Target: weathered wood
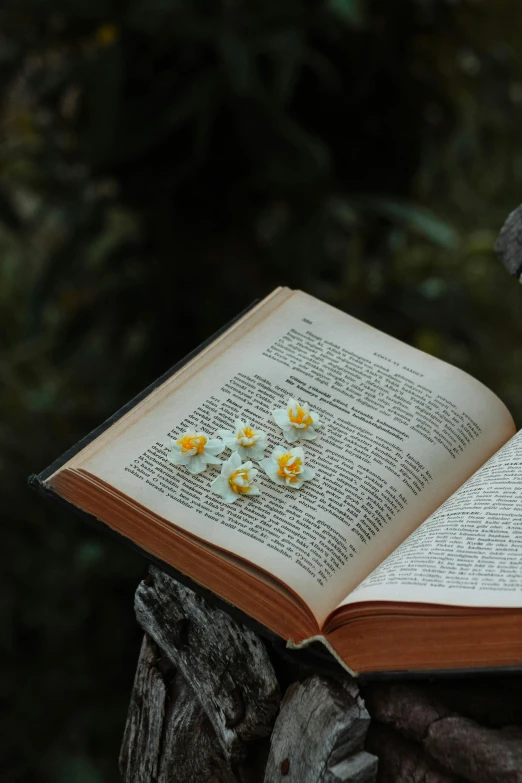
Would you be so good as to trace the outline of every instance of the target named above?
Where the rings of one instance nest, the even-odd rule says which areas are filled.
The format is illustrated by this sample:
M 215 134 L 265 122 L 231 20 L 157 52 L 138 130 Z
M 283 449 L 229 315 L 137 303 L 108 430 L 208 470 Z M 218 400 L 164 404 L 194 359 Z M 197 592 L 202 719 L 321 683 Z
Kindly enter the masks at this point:
M 121 770 L 125 783 L 321 783 L 374 783 L 379 758 L 378 783 L 522 783 L 522 727 L 508 725 L 522 722 L 522 678 L 517 676 L 488 680 L 423 683 L 377 683 L 365 686 L 367 713 L 354 681 L 334 671 L 331 676 L 318 676 L 313 667 L 272 649 L 271 654 L 282 682 L 289 685 L 269 741 L 278 702 L 278 688 L 275 674 L 262 640 L 165 575 L 153 569 L 150 578 L 137 589 L 136 610 L 141 624 L 155 639 L 146 641 L 142 650 L 121 755 Z M 373 722 L 365 742 L 370 713 Z
M 226 758 L 234 762 L 244 758 L 248 750 L 245 744 L 269 735 L 280 700 L 279 686 L 265 647 L 256 635 L 156 568 L 150 568 L 150 578 L 141 583 L 136 593 L 135 604 L 136 616 L 142 628 L 155 642 L 196 693 L 211 723 Z
M 400 683 L 382 683 L 371 685 L 365 689 L 365 703 L 372 718 L 396 730 L 405 737 L 420 742 L 425 738 L 432 723 L 452 713 L 437 697 L 436 689 L 416 684 Z
M 145 637 L 142 644 L 127 720 L 119 762 L 121 774 L 126 783 L 141 783 L 141 781 L 157 779 L 166 695 L 166 686 L 154 664 L 156 656 L 152 646 Z
M 239 783 L 240 778 L 235 775 L 225 758 L 213 728 L 193 691 L 151 640 L 145 636 L 142 646 L 120 757 L 120 770 L 124 783 Z
M 522 205 L 518 207 L 509 215 L 502 228 L 494 248 L 496 253 L 510 274 L 516 277 L 520 280 L 522 275 Z
M 505 783 L 522 783 L 522 727 L 506 727 L 500 730 L 479 726 L 476 722 L 461 716 L 450 716 L 431 724 L 423 745 L 429 754 L 451 772 L 460 775 L 472 783 L 491 783 L 491 781 L 501 781 Z
M 522 726 L 509 726 L 510 719 L 520 720 L 521 710 L 516 697 L 521 693 L 521 678 L 506 678 L 502 680 L 442 683 L 438 684 L 386 683 L 375 684 L 365 689 L 366 703 L 372 719 L 372 726 L 368 734 L 367 749 L 379 756 L 379 783 L 403 783 L 407 780 L 440 783 L 522 783 Z M 502 725 L 501 729 L 485 726 L 456 712 L 455 707 L 495 725 Z
M 378 783 L 468 783 L 466 780 L 453 774 L 446 770 L 426 753 L 420 744 L 406 738 L 399 733 L 386 726 L 372 722 L 367 739 L 367 746 L 369 751 L 378 755 L 379 760 L 378 775 L 377 779 Z
M 279 783 L 283 780 L 296 783 L 371 783 L 376 779 L 377 759 L 362 750 L 370 719 L 358 691 L 356 684 L 352 681 L 337 682 L 320 677 L 312 677 L 302 683 L 293 685 L 287 690 L 272 734 L 270 751 L 265 776 L 265 783 Z

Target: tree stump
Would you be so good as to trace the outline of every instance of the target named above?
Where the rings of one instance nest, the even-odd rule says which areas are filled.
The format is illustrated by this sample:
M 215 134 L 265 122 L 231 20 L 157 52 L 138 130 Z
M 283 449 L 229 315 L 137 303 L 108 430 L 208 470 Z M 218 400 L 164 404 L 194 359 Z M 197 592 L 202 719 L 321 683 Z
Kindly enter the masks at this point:
M 436 682 L 369 682 L 362 686 L 336 665 L 318 672 L 318 666 L 269 643 L 154 567 L 137 589 L 135 604 L 138 621 L 145 632 L 120 757 L 120 772 L 126 783 L 522 783 L 522 675 L 440 680 Z
M 355 681 L 336 666 L 332 676 L 319 675 L 297 657 L 295 663 L 251 631 L 153 566 L 148 577 L 137 589 L 135 603 L 137 620 L 145 632 L 120 757 L 120 772 L 125 783 L 291 783 L 375 783 L 378 759 L 363 749 L 370 719 Z

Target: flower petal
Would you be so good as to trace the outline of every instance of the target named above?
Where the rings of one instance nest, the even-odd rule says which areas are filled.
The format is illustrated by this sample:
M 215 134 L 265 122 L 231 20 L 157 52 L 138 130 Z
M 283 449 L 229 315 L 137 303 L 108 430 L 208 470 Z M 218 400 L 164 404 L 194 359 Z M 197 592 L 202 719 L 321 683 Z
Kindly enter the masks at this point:
M 256 495 L 260 494 L 260 490 L 259 488 L 255 486 L 251 486 L 246 494 L 251 495 Z
M 234 451 L 228 459 L 227 461 L 223 463 L 222 474 L 223 475 L 228 478 L 232 473 L 240 467 L 241 463 L 241 458 L 237 451 Z
M 294 458 L 299 458 L 303 463 L 305 458 L 303 449 L 300 445 L 291 449 L 290 450 L 290 455 L 291 453 Z
M 315 477 L 316 473 L 314 470 L 308 467 L 304 467 L 302 472 L 300 476 L 304 482 L 305 481 L 311 480 Z
M 289 424 L 288 410 L 284 409 L 276 409 L 271 412 L 274 420 L 279 427 L 283 428 Z
M 229 484 L 227 479 L 223 475 L 219 475 L 211 482 L 210 486 L 213 491 L 219 494 L 226 489 Z
M 264 470 L 270 477 L 273 473 L 277 473 L 278 469 L 278 462 L 271 457 L 268 458 L 265 458 L 258 463 L 259 467 Z
M 211 484 L 211 490 L 217 494 L 221 496 L 226 503 L 233 503 L 239 497 L 231 488 L 229 483 L 227 479 L 222 476 L 218 476 Z
M 283 478 L 278 475 L 278 465 L 276 461 L 270 458 L 266 458 L 259 463 L 260 466 L 271 480 L 280 485 L 284 484 Z
M 211 454 L 209 454 L 205 453 L 204 456 L 205 460 L 208 465 L 219 465 L 223 464 L 221 459 Z
M 190 455 L 181 453 L 179 450 L 175 450 L 166 455 L 169 462 L 174 465 L 187 465 L 191 458 Z
M 259 443 L 249 448 L 249 454 L 250 458 L 256 461 L 263 459 L 265 451 L 266 446 L 259 446 Z
M 204 472 L 206 468 L 206 461 L 204 455 L 196 454 L 191 459 L 186 466 L 190 473 L 194 474 L 198 474 Z
M 307 440 L 313 440 L 317 438 L 317 434 L 313 428 L 309 427 L 308 429 L 302 430 L 300 432 L 298 436 L 298 439 Z
M 312 425 L 315 429 L 319 429 L 322 426 L 319 414 L 315 411 L 310 411 L 310 415 L 312 419 Z
M 235 432 L 228 430 L 223 429 L 219 429 L 218 428 L 217 433 L 221 438 L 226 439 L 231 439 L 235 440 L 236 436 Z
M 297 430 L 293 427 L 288 427 L 283 430 L 283 434 L 288 443 L 293 443 L 298 440 L 302 437 L 302 433 L 307 431 L 305 430 Z
M 223 440 L 217 439 L 210 439 L 206 444 L 204 450 L 206 454 L 210 454 L 216 456 L 224 451 L 225 447 Z
M 227 449 L 228 447 L 230 451 L 236 452 L 240 448 L 240 444 L 237 438 L 234 438 L 233 442 L 232 440 L 227 442 Z
M 238 454 L 241 460 L 246 460 L 249 458 L 250 454 L 249 455 L 250 450 L 238 444 L 236 449 L 234 449 L 234 452 Z

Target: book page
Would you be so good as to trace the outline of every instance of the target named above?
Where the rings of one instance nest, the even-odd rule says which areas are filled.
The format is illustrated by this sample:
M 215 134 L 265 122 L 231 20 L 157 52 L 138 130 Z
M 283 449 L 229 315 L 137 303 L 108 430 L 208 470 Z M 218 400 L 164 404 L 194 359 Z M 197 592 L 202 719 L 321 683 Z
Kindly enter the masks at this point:
M 346 603 L 371 600 L 409 601 L 451 605 L 490 607 L 522 607 L 522 432 L 519 432 L 430 517 L 354 591 Z
M 303 599 L 320 621 L 515 431 L 512 419 L 503 404 L 486 388 L 459 370 L 409 347 L 298 291 L 249 332 L 246 328 L 214 357 L 209 351 L 199 365 L 195 361 L 177 389 L 169 387 L 133 420 L 127 421 L 118 436 L 98 450 L 93 449 L 80 467 L 105 480 L 158 515 L 212 544 L 244 558 L 278 578 Z M 210 466 L 204 474 L 192 475 L 184 468 L 171 465 L 166 459 L 170 440 L 191 429 L 214 435 L 219 428 L 231 429 L 238 416 L 268 433 L 269 450 L 285 441 L 270 412 L 285 405 L 290 396 L 307 403 L 320 414 L 323 425 L 316 440 L 303 442 L 307 465 L 316 470 L 316 478 L 297 491 L 276 485 L 261 470 L 256 480 L 262 494 L 227 505 L 209 489 L 218 471 Z

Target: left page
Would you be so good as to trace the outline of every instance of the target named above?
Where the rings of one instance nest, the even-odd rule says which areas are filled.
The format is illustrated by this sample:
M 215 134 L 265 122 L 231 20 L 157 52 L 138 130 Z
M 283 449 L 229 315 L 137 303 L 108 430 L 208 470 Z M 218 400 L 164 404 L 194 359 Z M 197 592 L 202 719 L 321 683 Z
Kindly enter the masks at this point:
M 225 350 L 205 353 L 204 360 L 192 362 L 177 387 L 142 406 L 116 432 L 117 436 L 86 452 L 86 459 L 76 466 L 101 479 L 173 524 L 212 544 L 241 557 L 278 578 L 303 599 L 321 624 L 331 610 L 514 433 L 514 424 L 506 408 L 493 393 L 461 371 L 416 350 L 298 291 L 250 331 L 247 325 Z M 232 429 L 237 417 L 268 433 L 267 457 L 275 446 L 286 442 L 272 418 L 271 409 L 284 407 L 290 396 L 307 403 L 320 414 L 322 425 L 316 440 L 302 442 L 307 464 L 316 471 L 316 478 L 296 490 L 276 485 L 260 470 L 256 482 L 262 494 L 227 505 L 209 487 L 219 470 L 210 466 L 205 473 L 195 475 L 166 461 L 171 436 L 177 440 L 184 431 L 195 430 L 214 435 L 218 429 Z

